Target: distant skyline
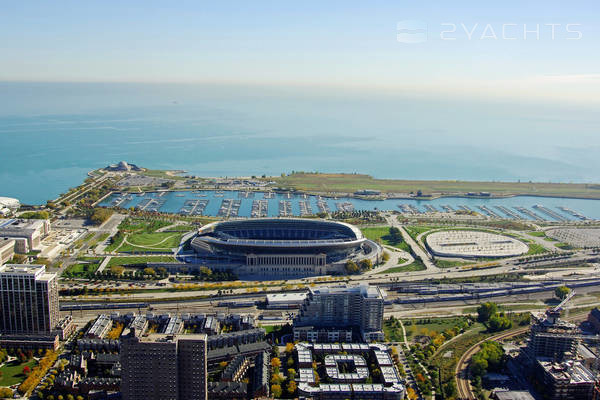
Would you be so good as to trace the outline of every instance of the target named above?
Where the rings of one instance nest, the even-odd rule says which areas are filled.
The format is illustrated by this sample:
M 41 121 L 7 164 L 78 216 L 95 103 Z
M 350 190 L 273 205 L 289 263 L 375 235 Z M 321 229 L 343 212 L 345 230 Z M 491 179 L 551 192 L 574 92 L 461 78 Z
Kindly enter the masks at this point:
M 356 1 L 306 2 L 211 2 L 105 1 L 5 2 L 0 18 L 1 81 L 144 82 L 216 83 L 366 88 L 421 94 L 433 93 L 484 96 L 490 98 L 514 97 L 570 102 L 597 102 L 600 89 L 600 4 L 596 1 L 534 1 L 477 2 L 473 1 L 437 2 L 379 1 L 365 3 Z M 427 30 L 425 41 L 413 44 L 402 40 L 407 21 Z

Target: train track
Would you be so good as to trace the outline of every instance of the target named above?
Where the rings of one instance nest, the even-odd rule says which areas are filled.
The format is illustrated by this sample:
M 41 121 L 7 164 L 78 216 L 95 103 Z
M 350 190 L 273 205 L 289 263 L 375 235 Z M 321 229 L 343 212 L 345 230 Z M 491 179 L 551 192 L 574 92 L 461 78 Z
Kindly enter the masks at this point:
M 529 326 L 491 336 L 480 341 L 475 344 L 464 353 L 459 360 L 455 369 L 455 374 L 457 385 L 458 399 L 467 400 L 475 399 L 476 398 L 471 388 L 469 376 L 469 364 L 473 355 L 479 351 L 481 344 L 487 341 L 501 341 L 527 332 L 530 328 Z M 586 318 L 587 314 L 588 313 L 571 316 L 563 319 L 569 321 L 582 320 Z
M 461 399 L 476 399 L 471 389 L 469 377 L 468 367 L 472 356 L 480 350 L 481 344 L 487 341 L 498 341 L 507 339 L 524 333 L 529 330 L 529 326 L 521 328 L 508 332 L 506 332 L 489 337 L 478 342 L 466 351 L 459 360 L 456 367 L 455 372 L 457 382 L 458 398 Z

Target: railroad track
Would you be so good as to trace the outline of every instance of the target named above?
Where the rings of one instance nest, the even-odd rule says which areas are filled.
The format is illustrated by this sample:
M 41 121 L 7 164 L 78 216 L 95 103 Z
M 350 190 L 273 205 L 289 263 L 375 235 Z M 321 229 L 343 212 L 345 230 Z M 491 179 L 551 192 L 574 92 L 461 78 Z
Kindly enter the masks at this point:
M 471 388 L 468 369 L 471 358 L 480 348 L 481 344 L 487 341 L 501 341 L 527 332 L 530 328 L 530 326 L 525 327 L 491 336 L 476 343 L 463 354 L 459 360 L 455 369 L 455 374 L 457 385 L 458 399 L 467 400 L 476 399 Z M 586 318 L 587 313 L 582 315 L 580 314 L 564 318 L 566 321 L 582 320 Z

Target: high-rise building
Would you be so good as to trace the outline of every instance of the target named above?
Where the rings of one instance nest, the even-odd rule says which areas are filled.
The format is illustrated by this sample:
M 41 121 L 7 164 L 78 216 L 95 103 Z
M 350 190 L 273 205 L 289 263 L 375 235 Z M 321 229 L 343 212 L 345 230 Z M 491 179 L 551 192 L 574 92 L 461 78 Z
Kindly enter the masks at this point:
M 180 399 L 201 400 L 207 399 L 207 349 L 206 344 L 207 338 L 206 334 L 184 335 L 176 336 L 172 335 L 154 334 L 143 337 L 137 337 L 133 331 L 129 336 L 123 339 L 120 350 L 121 376 L 121 392 L 123 400 L 176 400 Z
M 294 322 L 294 327 L 312 326 L 318 328 L 342 328 L 355 327 L 359 329 L 365 341 L 378 340 L 383 340 L 382 330 L 385 292 L 378 287 L 364 284 L 359 286 L 344 286 L 311 288 Z
M 44 265 L 30 265 L 8 264 L 0 267 L 0 306 L 1 310 L 0 321 L 0 333 L 31 334 L 50 333 L 57 325 L 59 321 L 59 302 L 57 276 L 55 273 L 48 273 Z
M 574 357 L 577 355 L 577 349 L 579 341 L 576 335 L 580 333 L 575 324 L 573 324 L 550 315 L 547 313 L 533 313 L 531 320 L 530 340 L 527 347 L 530 357 L 534 358 L 541 357 L 547 357 L 556 360 L 561 361 L 565 358 Z

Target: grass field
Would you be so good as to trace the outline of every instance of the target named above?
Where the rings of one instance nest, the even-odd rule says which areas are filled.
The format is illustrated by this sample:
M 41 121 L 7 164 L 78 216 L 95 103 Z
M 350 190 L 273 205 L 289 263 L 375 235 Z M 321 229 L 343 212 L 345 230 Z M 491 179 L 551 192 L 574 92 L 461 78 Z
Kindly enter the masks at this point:
M 440 333 L 458 326 L 459 327 L 467 323 L 467 318 L 463 317 L 455 317 L 451 318 L 438 318 L 419 320 L 403 320 L 406 331 L 408 339 L 409 338 L 419 335 L 428 335 L 433 332 Z M 420 322 L 426 322 L 424 323 L 418 323 Z
M 600 198 L 600 185 L 592 184 L 544 183 L 512 182 L 483 182 L 449 181 L 405 180 L 377 179 L 363 174 L 296 173 L 282 177 L 268 178 L 269 181 L 274 180 L 278 186 L 310 191 L 352 193 L 358 190 L 365 189 L 379 190 L 384 192 L 407 193 L 421 191 L 426 194 L 434 193 L 449 194 L 484 191 L 497 195 L 510 195 L 523 194 L 543 196 L 558 196 L 588 198 Z
M 148 262 L 175 262 L 175 258 L 171 256 L 138 256 L 134 257 L 112 257 L 108 263 L 107 267 L 119 265 L 142 264 Z
M 439 259 L 435 261 L 435 265 L 440 268 L 449 268 L 463 266 L 473 264 L 473 262 L 467 261 L 457 261 L 443 260 Z
M 141 252 L 152 251 L 168 251 L 179 245 L 182 235 L 177 233 L 145 233 L 140 233 L 132 234 L 127 237 L 127 243 L 124 244 L 116 251 L 121 252 L 132 252 L 137 251 Z
M 418 260 L 406 266 L 387 268 L 389 269 L 387 269 L 383 271 L 377 273 L 379 274 L 395 273 L 408 272 L 412 272 L 421 271 L 426 269 L 425 265 L 423 265 L 421 261 Z
M 79 263 L 71 265 L 64 270 L 63 275 L 68 276 L 77 277 L 81 277 L 91 272 L 91 273 L 95 272 L 98 268 L 103 259 L 104 258 L 93 258 L 95 259 L 89 258 L 91 259 L 79 260 L 82 261 L 89 261 L 89 263 Z
M 406 251 L 410 251 L 409 245 L 402 241 L 393 241 L 389 233 L 389 227 L 370 227 L 368 228 L 362 228 L 361 230 L 364 236 L 369 239 L 375 241 L 380 240 L 382 244 L 392 246 L 400 249 Z
M 15 360 L 5 364 L 5 365 L 0 368 L 1 375 L 0 378 L 0 386 L 11 386 L 20 383 L 24 381 L 25 377 L 22 372 L 23 368 L 28 365 L 31 370 L 37 363 L 37 361 L 33 360 L 28 361 L 22 364 L 17 360 Z
M 547 251 L 544 247 L 536 243 L 532 243 L 532 242 L 526 244 L 529 246 L 529 251 L 525 254 L 528 255 L 533 255 L 540 254 L 548 252 Z
M 528 234 L 528 235 L 536 237 L 544 237 L 546 236 L 545 232 L 541 231 L 531 231 L 526 233 Z

